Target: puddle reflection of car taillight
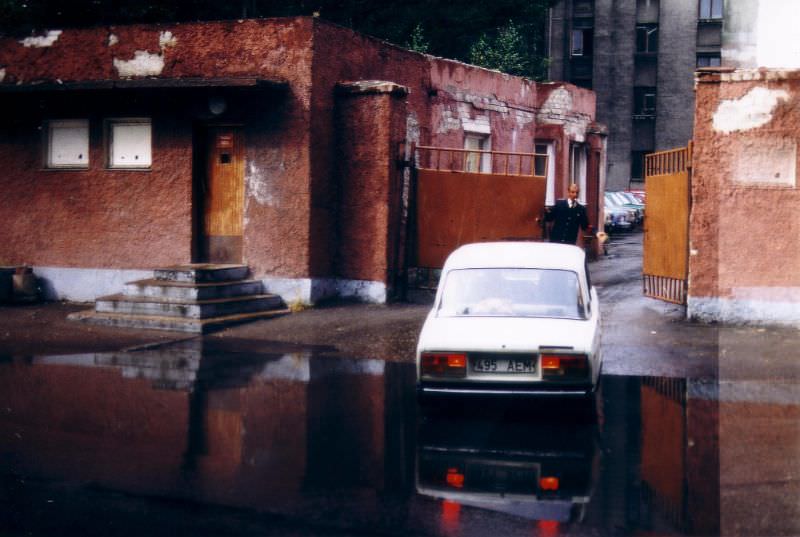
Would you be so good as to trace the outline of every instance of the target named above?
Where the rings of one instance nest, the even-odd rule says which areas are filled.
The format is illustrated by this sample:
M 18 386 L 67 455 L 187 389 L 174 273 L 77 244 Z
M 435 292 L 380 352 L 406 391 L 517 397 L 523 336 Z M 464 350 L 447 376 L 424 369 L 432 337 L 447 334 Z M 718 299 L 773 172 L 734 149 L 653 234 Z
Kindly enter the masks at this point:
M 465 476 L 459 468 L 448 468 L 446 477 L 446 481 L 448 485 L 454 488 L 459 488 L 459 489 L 464 487 Z
M 428 376 L 453 377 L 462 378 L 466 376 L 467 355 L 462 353 L 433 353 L 427 352 L 422 354 L 421 359 L 421 374 Z
M 544 491 L 548 491 L 555 492 L 559 490 L 559 479 L 556 477 L 542 477 L 539 481 L 539 486 L 540 490 Z
M 584 380 L 588 378 L 589 374 L 589 367 L 587 355 L 577 354 L 541 354 L 541 364 L 542 378 L 548 380 Z

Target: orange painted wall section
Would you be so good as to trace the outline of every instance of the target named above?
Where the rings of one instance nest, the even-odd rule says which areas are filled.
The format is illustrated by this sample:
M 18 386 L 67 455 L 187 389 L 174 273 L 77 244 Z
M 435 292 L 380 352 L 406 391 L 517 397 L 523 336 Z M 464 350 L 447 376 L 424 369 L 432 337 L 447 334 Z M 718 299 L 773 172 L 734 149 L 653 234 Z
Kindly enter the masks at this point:
M 699 76 L 695 125 L 692 188 L 692 212 L 690 222 L 690 297 L 713 297 L 796 302 L 800 311 L 800 183 L 797 176 L 800 164 L 800 71 L 747 71 L 746 75 L 738 73 L 706 73 Z

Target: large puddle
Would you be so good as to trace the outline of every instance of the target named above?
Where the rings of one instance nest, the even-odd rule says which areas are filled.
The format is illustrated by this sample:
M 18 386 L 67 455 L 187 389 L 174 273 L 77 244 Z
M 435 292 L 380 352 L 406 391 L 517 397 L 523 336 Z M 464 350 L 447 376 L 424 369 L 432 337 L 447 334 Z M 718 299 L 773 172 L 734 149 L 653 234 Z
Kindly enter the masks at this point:
M 798 404 L 752 398 L 722 398 L 716 379 L 604 376 L 599 414 L 589 417 L 582 407 L 554 402 L 473 400 L 422 411 L 416 404 L 413 365 L 327 356 L 314 349 L 276 349 L 272 352 L 228 352 L 194 340 L 172 347 L 131 352 L 6 359 L 0 363 L 0 533 L 16 535 L 60 534 L 65 527 L 83 534 L 157 534 L 158 525 L 140 527 L 140 516 L 193 517 L 206 529 L 219 509 L 236 509 L 237 534 L 264 533 L 240 521 L 243 516 L 279 515 L 277 524 L 295 524 L 294 535 L 320 535 L 338 531 L 406 535 L 778 535 L 798 532 Z

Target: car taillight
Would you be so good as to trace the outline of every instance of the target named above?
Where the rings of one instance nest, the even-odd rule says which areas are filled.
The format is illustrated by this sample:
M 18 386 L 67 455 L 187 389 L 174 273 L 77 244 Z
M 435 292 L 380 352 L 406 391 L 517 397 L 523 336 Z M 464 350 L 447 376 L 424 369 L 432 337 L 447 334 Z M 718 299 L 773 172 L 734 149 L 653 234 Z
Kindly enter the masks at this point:
M 559 479 L 556 477 L 542 477 L 540 479 L 539 486 L 541 490 L 548 491 L 558 491 L 559 487 Z
M 421 360 L 421 373 L 424 375 L 454 377 L 466 377 L 467 358 L 466 354 L 460 353 L 427 353 L 422 353 Z
M 465 478 L 464 474 L 460 472 L 458 468 L 449 468 L 447 472 L 446 479 L 447 484 L 452 487 L 457 488 L 463 488 L 464 484 Z
M 541 369 L 543 378 L 552 380 L 563 379 L 585 379 L 588 375 L 589 369 L 587 356 L 583 355 L 567 354 L 543 354 L 541 356 Z

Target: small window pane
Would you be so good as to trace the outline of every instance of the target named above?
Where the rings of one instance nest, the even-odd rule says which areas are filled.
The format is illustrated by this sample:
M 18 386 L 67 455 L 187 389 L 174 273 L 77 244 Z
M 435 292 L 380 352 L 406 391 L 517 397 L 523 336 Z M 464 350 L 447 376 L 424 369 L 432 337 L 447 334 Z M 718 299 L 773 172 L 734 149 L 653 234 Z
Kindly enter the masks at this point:
M 699 9 L 699 17 L 702 19 L 722 19 L 722 4 L 723 0 L 700 0 Z
M 60 120 L 48 122 L 48 148 L 47 167 L 72 167 L 87 168 L 89 164 L 89 120 Z
M 711 18 L 718 19 L 722 18 L 722 0 L 712 0 Z
M 636 51 L 640 53 L 654 53 L 658 51 L 658 27 L 654 25 L 642 25 L 636 27 L 637 36 L 636 47 Z
M 571 54 L 574 56 L 582 56 L 584 47 L 583 40 L 583 30 L 573 30 L 572 35 L 572 49 Z
M 584 28 L 582 29 L 573 29 L 572 34 L 572 39 L 571 56 L 592 56 L 593 52 L 593 28 Z
M 466 153 L 464 164 L 464 171 L 469 172 L 482 172 L 487 173 L 491 171 L 491 158 L 488 154 L 477 152 L 488 150 L 488 137 L 474 134 L 466 134 L 464 141 L 464 148 L 470 150 L 478 150 L 475 152 L 470 152 Z
M 112 167 L 125 167 L 146 168 L 151 166 L 151 125 L 149 121 L 128 122 L 124 121 L 115 121 L 111 123 L 110 133 L 111 137 L 109 162 Z
M 721 59 L 719 55 L 699 55 L 697 58 L 697 67 L 719 67 L 721 64 Z

